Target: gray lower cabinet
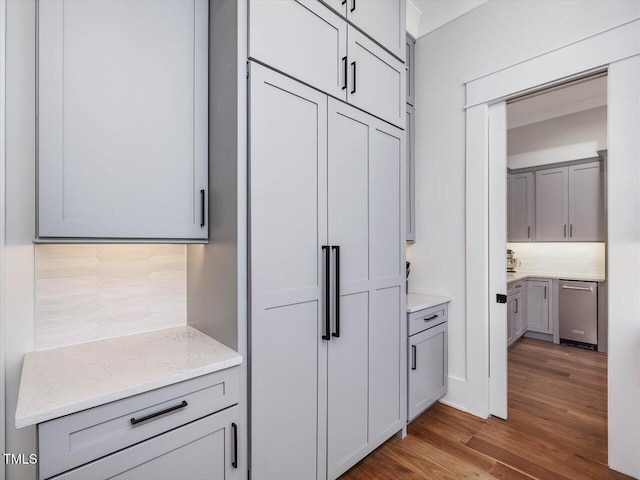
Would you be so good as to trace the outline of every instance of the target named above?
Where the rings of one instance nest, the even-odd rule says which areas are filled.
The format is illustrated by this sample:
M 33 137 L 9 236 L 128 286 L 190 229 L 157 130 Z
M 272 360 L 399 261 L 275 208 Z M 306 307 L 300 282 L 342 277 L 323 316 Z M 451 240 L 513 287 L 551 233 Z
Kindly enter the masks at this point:
M 527 280 L 527 300 L 526 309 L 527 327 L 529 331 L 547 334 L 553 334 L 553 323 L 551 320 L 550 298 L 552 289 L 552 280 Z
M 60 479 L 101 480 L 114 478 L 143 480 L 180 479 L 188 480 L 231 479 L 239 478 L 237 466 L 237 433 L 239 389 L 239 368 L 234 367 L 198 377 L 51 420 L 38 424 L 39 479 Z
M 38 1 L 38 87 L 37 237 L 44 241 L 60 242 L 80 239 L 206 241 L 208 237 L 207 203 L 208 180 L 208 0 L 169 0 L 162 2 L 118 2 L 99 0 L 88 2 L 64 1 Z
M 407 418 L 410 422 L 447 393 L 448 364 L 447 305 L 444 304 L 414 313 L 408 315 L 409 327 L 409 333 L 416 332 L 409 336 L 408 399 L 408 411 Z
M 133 480 L 231 480 L 240 478 L 239 470 L 232 465 L 236 462 L 236 424 L 239 414 L 237 405 L 219 413 L 211 415 L 108 456 L 55 477 L 56 480 L 102 480 L 106 479 Z

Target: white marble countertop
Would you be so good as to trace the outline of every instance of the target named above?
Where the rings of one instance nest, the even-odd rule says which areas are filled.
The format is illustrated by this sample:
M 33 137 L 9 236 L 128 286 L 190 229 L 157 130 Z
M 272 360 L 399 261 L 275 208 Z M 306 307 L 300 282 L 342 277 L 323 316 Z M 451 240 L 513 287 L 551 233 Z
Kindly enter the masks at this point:
M 406 294 L 407 312 L 411 313 L 452 301 L 450 297 L 412 292 Z
M 30 353 L 25 354 L 15 420 L 16 428 L 29 426 L 86 409 L 237 365 L 243 362 L 241 355 L 190 326 L 183 326 Z
M 560 279 L 582 281 L 605 282 L 605 276 L 597 274 L 589 275 L 591 274 L 567 274 L 559 272 L 548 272 L 526 271 L 518 271 L 516 272 L 507 272 L 507 283 L 522 280 L 529 278 L 539 278 Z

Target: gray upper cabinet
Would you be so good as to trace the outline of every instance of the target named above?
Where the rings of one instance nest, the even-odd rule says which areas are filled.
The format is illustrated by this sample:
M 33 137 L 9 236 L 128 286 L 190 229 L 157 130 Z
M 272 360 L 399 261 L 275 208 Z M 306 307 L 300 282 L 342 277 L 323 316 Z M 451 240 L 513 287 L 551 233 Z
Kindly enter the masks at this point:
M 411 36 L 407 35 L 406 40 L 406 56 L 405 60 L 406 72 L 406 102 L 415 107 L 415 41 Z
M 348 102 L 360 108 L 401 128 L 405 128 L 405 95 L 406 85 L 405 78 L 406 72 L 403 63 L 391 55 L 366 36 L 349 25 L 348 32 L 348 64 L 349 69 L 348 96 Z
M 251 0 L 249 6 L 249 56 L 342 100 L 346 100 L 347 68 L 347 23 L 336 14 L 317 1 L 275 0 Z
M 596 161 L 591 163 L 569 166 L 569 199 L 568 203 L 569 213 L 569 240 L 574 241 L 604 241 L 606 236 L 605 231 L 604 198 L 604 187 L 603 162 Z
M 517 174 L 508 174 L 508 241 L 513 242 L 529 242 L 533 240 L 534 230 L 534 176 L 532 172 Z
M 249 57 L 254 59 L 363 110 L 404 129 L 405 115 L 404 100 L 406 93 L 405 69 L 403 62 L 380 46 L 380 40 L 374 32 L 365 35 L 346 21 L 334 8 L 343 6 L 337 2 L 330 2 L 331 9 L 321 2 L 305 0 L 251 0 L 249 20 Z M 383 15 L 405 2 L 382 0 L 373 2 L 358 1 L 357 7 L 361 12 L 362 21 L 368 23 L 371 11 Z M 389 25 L 389 17 L 374 17 L 378 22 L 371 23 Z M 405 37 L 403 32 L 401 53 L 404 58 Z
M 564 241 L 568 239 L 568 169 L 564 167 L 537 171 L 535 177 L 536 186 L 535 215 L 536 220 L 535 231 L 535 237 L 537 241 Z
M 407 177 L 406 190 L 406 240 L 412 242 L 416 241 L 416 202 L 415 179 L 415 170 L 416 166 L 415 155 L 415 110 L 411 105 L 407 104 L 406 137 L 406 157 L 407 161 L 406 170 Z
M 114 2 L 103 0 L 88 2 L 56 0 L 39 2 L 38 27 L 38 202 L 37 235 L 41 240 L 92 239 L 207 240 L 208 224 L 203 206 L 207 203 L 208 173 L 208 2 L 204 0 L 169 0 L 160 4 L 153 2 Z
M 605 240 L 604 187 L 603 162 L 596 161 L 551 169 L 537 171 L 535 175 L 535 237 L 537 241 L 587 241 L 596 242 Z
M 347 10 L 347 18 L 354 24 L 390 52 L 400 59 L 404 59 L 406 35 L 405 27 L 406 7 L 406 0 L 347 0 L 346 4 Z

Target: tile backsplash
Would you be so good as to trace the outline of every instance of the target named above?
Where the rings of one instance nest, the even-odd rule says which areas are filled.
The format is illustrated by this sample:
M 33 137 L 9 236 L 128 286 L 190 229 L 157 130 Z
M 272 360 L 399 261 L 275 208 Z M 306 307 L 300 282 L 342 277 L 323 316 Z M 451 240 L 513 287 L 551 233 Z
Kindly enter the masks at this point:
M 515 255 L 522 263 L 518 270 L 525 272 L 559 273 L 565 275 L 592 275 L 605 276 L 605 243 L 569 243 L 557 242 L 559 243 L 536 242 L 532 243 L 508 243 L 506 247 L 515 251 Z
M 186 245 L 158 244 L 74 244 L 70 245 L 37 245 L 35 249 L 36 313 L 36 349 L 41 350 L 186 324 Z

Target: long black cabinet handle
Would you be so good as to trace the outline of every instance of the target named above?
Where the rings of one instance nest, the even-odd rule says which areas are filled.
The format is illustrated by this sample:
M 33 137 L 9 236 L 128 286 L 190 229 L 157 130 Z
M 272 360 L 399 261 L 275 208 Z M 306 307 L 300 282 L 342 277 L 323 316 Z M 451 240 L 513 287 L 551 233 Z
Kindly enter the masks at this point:
M 346 90 L 347 88 L 347 81 L 348 74 L 347 69 L 348 71 L 347 60 L 347 56 L 346 56 L 342 58 L 343 66 L 343 83 L 342 90 Z
M 352 72 L 353 81 L 353 85 L 352 89 L 350 93 L 352 94 L 356 93 L 356 61 L 352 61 L 354 62 L 351 62 Z
M 233 436 L 233 459 L 232 464 L 233 468 L 238 468 L 238 444 L 237 425 L 234 423 L 231 424 Z
M 335 250 L 335 287 L 335 330 L 332 334 L 332 336 L 340 338 L 340 271 L 340 246 L 332 246 L 332 249 Z
M 350 10 L 351 12 L 355 11 L 356 7 L 356 0 L 352 0 L 352 6 Z
M 187 401 L 183 400 L 180 404 L 174 406 L 146 416 L 139 418 L 131 417 L 130 421 L 132 425 L 135 425 L 165 414 L 184 408 L 188 405 Z
M 439 317 L 439 316 L 440 315 L 436 314 L 434 315 L 433 315 L 424 319 L 424 321 L 430 321 L 435 319 Z
M 204 227 L 205 223 L 205 191 L 203 188 L 200 192 L 201 196 L 201 227 Z
M 329 341 L 331 340 L 330 327 L 330 246 L 322 246 L 325 256 L 325 292 L 325 332 L 322 336 L 322 339 Z
M 414 345 L 411 346 L 412 350 L 412 364 L 411 368 L 412 370 L 416 370 L 417 368 L 417 347 Z

